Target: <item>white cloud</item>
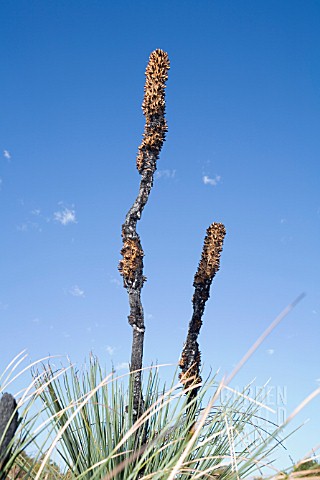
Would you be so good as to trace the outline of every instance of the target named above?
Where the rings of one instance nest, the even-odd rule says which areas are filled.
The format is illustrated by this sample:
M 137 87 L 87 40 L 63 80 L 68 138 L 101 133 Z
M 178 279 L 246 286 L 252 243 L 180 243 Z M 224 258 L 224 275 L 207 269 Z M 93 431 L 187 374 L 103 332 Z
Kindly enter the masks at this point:
M 115 371 L 120 370 L 129 370 L 129 363 L 127 362 L 122 362 L 118 364 L 117 364 L 115 368 Z
M 320 378 L 318 378 L 315 380 L 319 385 L 320 383 Z
M 11 158 L 11 155 L 9 151 L 8 150 L 4 150 L 3 152 L 3 156 L 8 160 L 12 159 Z
M 169 179 L 170 178 L 174 178 L 176 173 L 176 170 L 164 169 L 166 170 L 160 170 L 155 172 L 155 179 L 165 178 Z
M 113 355 L 115 351 L 115 347 L 113 347 L 109 345 L 107 345 L 106 348 L 107 353 L 111 356 Z
M 66 225 L 70 223 L 77 223 L 76 218 L 75 211 L 76 210 L 65 207 L 61 210 L 56 212 L 54 212 L 54 219 L 58 222 L 65 226 Z
M 116 278 L 111 278 L 110 281 L 110 283 L 114 284 L 118 286 L 122 285 L 121 284 L 120 280 Z
M 215 178 L 210 178 L 209 176 L 205 175 L 202 178 L 204 184 L 207 185 L 215 186 L 221 181 L 221 177 L 220 175 L 216 175 Z
M 73 296 L 78 297 L 82 297 L 86 296 L 83 294 L 85 294 L 84 290 L 81 289 L 78 285 L 74 285 L 69 291 L 69 293 Z
M 276 352 L 275 351 L 274 349 L 267 349 L 266 352 L 267 354 L 272 355 Z

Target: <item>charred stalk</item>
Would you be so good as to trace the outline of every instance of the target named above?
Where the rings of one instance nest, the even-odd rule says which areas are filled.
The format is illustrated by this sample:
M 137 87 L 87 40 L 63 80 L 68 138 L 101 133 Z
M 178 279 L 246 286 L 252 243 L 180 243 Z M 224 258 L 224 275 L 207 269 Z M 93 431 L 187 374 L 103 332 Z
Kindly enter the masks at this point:
M 214 277 L 219 269 L 220 263 L 220 257 L 226 232 L 224 225 L 220 223 L 213 223 L 207 230 L 207 234 L 205 238 L 201 259 L 196 273 L 194 279 L 193 285 L 195 289 L 192 300 L 193 306 L 193 314 L 190 321 L 186 340 L 183 349 L 179 364 L 182 371 L 179 376 L 181 382 L 186 390 L 193 385 L 199 385 L 202 379 L 200 375 L 201 355 L 199 347 L 198 338 L 202 324 L 202 318 L 206 303 L 210 295 L 210 288 Z M 190 401 L 196 397 L 200 386 L 196 386 L 187 393 Z
M 13 396 L 8 393 L 4 393 L 0 401 L 0 480 L 7 478 L 6 473 L 6 465 L 10 457 L 11 447 L 10 449 L 10 444 L 13 438 L 18 427 L 19 422 L 18 417 L 17 404 Z
M 120 253 L 123 257 L 119 265 L 119 270 L 123 278 L 123 285 L 127 290 L 129 298 L 130 313 L 128 319 L 133 331 L 132 347 L 130 369 L 133 379 L 133 419 L 135 422 L 144 410 L 144 402 L 142 393 L 141 376 L 145 327 L 143 307 L 141 301 L 141 291 L 146 278 L 143 274 L 143 258 L 144 254 L 139 236 L 136 229 L 137 222 L 141 217 L 144 208 L 148 200 L 152 186 L 160 151 L 165 140 L 165 135 L 167 131 L 167 124 L 165 118 L 165 83 L 168 77 L 169 61 L 167 53 L 158 49 L 151 53 L 146 70 L 146 81 L 144 89 L 144 97 L 142 108 L 146 121 L 141 145 L 139 146 L 136 164 L 141 178 L 138 196 L 127 214 L 122 229 L 123 248 Z

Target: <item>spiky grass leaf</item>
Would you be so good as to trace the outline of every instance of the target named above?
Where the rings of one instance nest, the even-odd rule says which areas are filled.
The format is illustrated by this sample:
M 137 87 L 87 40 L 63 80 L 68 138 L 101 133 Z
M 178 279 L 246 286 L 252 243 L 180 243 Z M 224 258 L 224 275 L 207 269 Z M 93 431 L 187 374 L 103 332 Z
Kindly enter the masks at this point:
M 52 444 L 67 464 L 71 477 L 79 479 L 131 480 L 139 478 L 150 479 L 189 478 L 237 478 L 259 470 L 259 465 L 266 464 L 264 444 L 269 452 L 271 448 L 265 437 L 275 440 L 258 425 L 261 402 L 255 400 L 249 401 L 244 392 L 235 394 L 223 404 L 219 404 L 217 394 L 218 384 L 215 377 L 202 385 L 195 402 L 199 407 L 196 413 L 196 425 L 192 416 L 188 416 L 188 399 L 180 384 L 172 384 L 168 390 L 161 385 L 157 368 L 151 368 L 147 375 L 144 394 L 145 400 L 145 413 L 133 424 L 133 400 L 131 375 L 116 378 L 114 374 L 106 375 L 96 358 L 92 357 L 86 370 L 79 372 L 72 367 L 58 376 L 48 367 L 42 379 L 50 380 L 45 388 L 41 389 L 41 398 L 56 431 L 56 437 Z M 146 429 L 146 443 L 141 440 L 137 442 L 137 434 L 142 428 Z M 198 388 L 197 384 L 189 388 Z

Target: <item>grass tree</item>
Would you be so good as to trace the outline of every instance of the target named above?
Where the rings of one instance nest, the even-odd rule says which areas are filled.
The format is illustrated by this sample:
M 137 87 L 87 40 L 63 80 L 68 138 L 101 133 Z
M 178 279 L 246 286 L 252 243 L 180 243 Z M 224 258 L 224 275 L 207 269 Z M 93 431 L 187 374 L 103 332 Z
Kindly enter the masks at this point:
M 136 165 L 141 177 L 138 196 L 127 214 L 122 229 L 123 247 L 121 251 L 123 258 L 120 262 L 119 269 L 129 296 L 130 313 L 128 319 L 133 330 L 133 334 L 130 369 L 132 373 L 134 408 L 134 421 L 144 412 L 144 401 L 142 393 L 141 371 L 143 364 L 143 353 L 145 326 L 143 310 L 141 299 L 141 291 L 146 278 L 143 273 L 143 258 L 144 254 L 136 227 L 150 194 L 159 156 L 167 130 L 167 123 L 165 117 L 165 89 L 170 65 L 167 53 L 158 49 L 151 53 L 146 70 L 145 92 L 142 107 L 146 120 L 142 143 L 139 147 Z M 219 269 L 220 257 L 226 228 L 220 223 L 214 223 L 208 228 L 201 259 L 194 281 L 193 312 L 180 362 L 181 372 L 180 379 L 186 388 L 192 384 L 201 381 L 200 372 L 200 353 L 198 341 L 206 301 L 209 297 L 210 288 L 213 278 Z M 191 401 L 197 394 L 198 388 L 192 388 L 188 395 Z

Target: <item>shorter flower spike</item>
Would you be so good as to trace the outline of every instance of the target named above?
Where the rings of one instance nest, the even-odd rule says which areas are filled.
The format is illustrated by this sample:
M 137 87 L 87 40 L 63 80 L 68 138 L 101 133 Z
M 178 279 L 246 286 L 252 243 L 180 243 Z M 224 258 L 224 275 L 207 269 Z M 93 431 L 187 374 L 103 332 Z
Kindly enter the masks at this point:
M 206 302 L 210 295 L 210 288 L 212 281 L 220 266 L 220 257 L 222 250 L 223 243 L 226 232 L 224 225 L 220 223 L 213 223 L 207 230 L 207 234 L 205 238 L 201 259 L 195 276 L 193 285 L 195 289 L 192 301 L 193 305 L 193 314 L 190 322 L 186 341 L 184 346 L 179 364 L 182 371 L 179 377 L 182 384 L 184 385 L 185 389 L 193 385 L 201 382 L 200 370 L 201 360 L 201 355 L 198 342 L 198 337 L 202 324 L 202 318 L 204 311 Z M 194 398 L 197 394 L 198 388 L 194 388 L 190 393 L 190 397 Z

